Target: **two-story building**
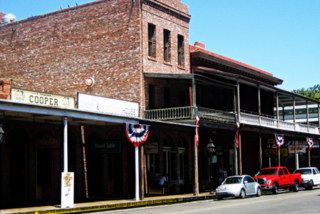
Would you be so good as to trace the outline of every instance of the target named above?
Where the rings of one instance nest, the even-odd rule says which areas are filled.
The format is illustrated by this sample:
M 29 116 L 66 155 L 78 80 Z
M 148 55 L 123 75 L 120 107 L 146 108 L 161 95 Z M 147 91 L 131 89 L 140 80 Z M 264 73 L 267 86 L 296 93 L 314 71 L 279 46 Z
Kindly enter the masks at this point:
M 207 191 L 227 175 L 244 173 L 253 174 L 262 166 L 284 164 L 293 168 L 301 159 L 301 165 L 307 165 L 303 160 L 304 156 L 296 152 L 292 154 L 285 151 L 289 146 L 304 145 L 305 137 L 312 137 L 318 145 L 319 125 L 301 124 L 296 121 L 286 122 L 280 113 L 280 109 L 308 102 L 320 106 L 316 101 L 276 88 L 282 81 L 270 73 L 208 51 L 203 44 L 189 45 L 189 26 L 190 16 L 186 5 L 177 0 L 101 0 L 6 24 L 0 27 L 0 131 L 2 135 L 0 149 L 0 185 L 1 207 L 25 206 L 60 203 L 61 173 L 66 168 L 65 161 L 67 151 L 68 171 L 74 172 L 75 186 L 75 202 L 108 198 L 133 198 L 135 192 L 134 149 L 125 136 L 123 123 L 141 123 L 150 125 L 150 134 L 147 142 L 140 147 L 140 176 L 139 185 L 142 199 L 145 194 L 174 194 Z M 284 134 L 287 143 L 282 148 L 280 155 L 274 147 L 274 133 Z M 318 166 L 319 148 L 311 152 L 311 163 Z M 159 190 L 158 177 L 165 175 L 167 184 Z M 215 154 L 209 154 L 206 147 L 210 141 L 215 145 Z M 135 106 L 131 111 L 127 106 Z M 196 126 L 196 118 L 201 118 Z

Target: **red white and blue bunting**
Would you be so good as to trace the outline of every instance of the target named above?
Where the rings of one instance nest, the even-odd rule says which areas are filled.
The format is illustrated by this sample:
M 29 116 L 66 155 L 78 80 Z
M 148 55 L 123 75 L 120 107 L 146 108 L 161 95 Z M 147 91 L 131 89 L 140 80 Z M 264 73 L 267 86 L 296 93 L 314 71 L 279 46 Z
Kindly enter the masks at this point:
M 278 148 L 280 148 L 283 144 L 284 146 L 284 141 L 285 143 L 284 139 L 284 135 L 282 134 L 275 134 L 275 142 Z
M 306 141 L 309 147 L 309 150 L 311 150 L 314 144 L 313 138 L 306 137 Z
M 136 147 L 141 145 L 145 142 L 147 141 L 149 134 L 149 125 L 140 124 L 136 124 L 126 123 L 125 126 L 125 131 L 127 139 Z

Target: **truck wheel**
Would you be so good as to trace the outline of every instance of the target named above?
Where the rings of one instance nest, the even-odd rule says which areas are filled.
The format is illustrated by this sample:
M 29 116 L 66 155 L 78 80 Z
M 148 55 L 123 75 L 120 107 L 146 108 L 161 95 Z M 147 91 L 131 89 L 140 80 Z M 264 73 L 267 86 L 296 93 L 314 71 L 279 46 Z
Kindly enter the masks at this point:
M 241 199 L 245 198 L 246 194 L 245 190 L 243 189 L 241 189 L 240 193 L 239 198 L 243 198 Z
M 294 192 L 298 192 L 299 190 L 299 184 L 296 180 L 294 183 L 294 187 L 293 185 L 292 189 Z
M 305 188 L 308 190 L 312 190 L 314 185 L 313 180 L 311 180 L 308 185 L 309 186 Z
M 275 182 L 272 190 L 273 195 L 274 194 L 278 194 L 279 193 L 278 184 L 276 183 Z

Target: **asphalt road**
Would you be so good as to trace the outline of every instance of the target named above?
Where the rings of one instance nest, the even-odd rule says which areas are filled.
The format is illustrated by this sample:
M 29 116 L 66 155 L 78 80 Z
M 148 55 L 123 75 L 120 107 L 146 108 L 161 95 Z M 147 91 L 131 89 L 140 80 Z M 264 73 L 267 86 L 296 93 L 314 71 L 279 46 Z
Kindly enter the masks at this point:
M 218 214 L 290 214 L 320 214 L 320 189 L 315 189 L 310 191 L 302 190 L 298 192 L 282 192 L 276 195 L 270 194 L 264 194 L 260 197 L 250 197 L 243 199 L 225 199 L 220 201 L 214 200 L 199 201 L 169 205 L 149 207 L 136 208 L 121 210 L 101 212 L 97 212 L 95 213 L 120 214 L 183 214 L 205 214 L 209 213 Z

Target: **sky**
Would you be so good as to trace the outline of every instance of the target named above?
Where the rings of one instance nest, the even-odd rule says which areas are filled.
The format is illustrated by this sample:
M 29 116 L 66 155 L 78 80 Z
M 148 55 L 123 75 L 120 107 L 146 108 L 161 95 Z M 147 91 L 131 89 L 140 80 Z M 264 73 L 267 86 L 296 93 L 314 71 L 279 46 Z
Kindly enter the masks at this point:
M 242 62 L 266 71 L 283 80 L 283 84 L 278 86 L 279 88 L 290 91 L 303 88 L 307 89 L 315 85 L 320 84 L 320 69 L 317 65 L 320 60 L 320 0 L 180 0 L 189 6 L 189 12 L 191 16 L 190 29 L 190 45 L 198 41 L 205 44 L 207 50 Z M 0 0 L 0 12 L 15 14 L 18 20 L 47 13 L 85 3 L 92 2 L 92 0 Z

